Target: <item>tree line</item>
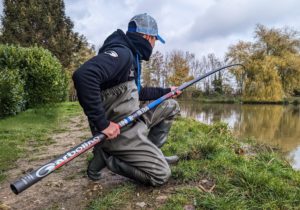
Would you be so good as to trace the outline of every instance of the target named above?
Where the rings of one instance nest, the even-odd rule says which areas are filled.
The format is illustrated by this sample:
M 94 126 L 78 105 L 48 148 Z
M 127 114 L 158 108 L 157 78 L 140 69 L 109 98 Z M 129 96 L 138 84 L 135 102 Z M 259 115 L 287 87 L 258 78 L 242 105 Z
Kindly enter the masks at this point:
M 284 98 L 300 94 L 300 57 L 299 53 L 300 45 L 299 32 L 289 28 L 269 28 L 258 24 L 254 30 L 254 42 L 241 41 L 230 46 L 224 58 L 219 58 L 212 53 L 198 58 L 193 53 L 176 50 L 163 54 L 157 51 L 152 55 L 150 61 L 143 63 L 143 73 L 142 78 L 144 86 L 161 86 L 165 87 L 173 85 L 178 86 L 184 82 L 224 65 L 234 63 L 243 63 L 247 69 L 236 68 L 213 75 L 201 82 L 194 85 L 194 92 L 209 95 L 216 94 L 233 96 L 240 95 L 244 100 L 265 101 L 278 101 Z M 85 61 L 95 55 L 95 47 L 89 44 L 85 36 L 73 31 L 74 25 L 72 21 L 65 13 L 64 0 L 48 0 L 44 1 L 32 0 L 3 0 L 4 13 L 1 18 L 2 24 L 0 39 L 0 43 L 18 45 L 23 47 L 38 46 L 49 50 L 61 63 L 69 78 L 69 99 L 76 99 L 76 94 L 70 78 L 71 74 Z
M 208 54 L 207 56 L 203 56 L 200 60 L 196 58 L 195 54 L 189 52 L 185 52 L 180 50 L 174 50 L 163 55 L 161 52 L 157 51 L 152 55 L 149 61 L 143 63 L 143 79 L 142 81 L 144 86 L 160 86 L 165 87 L 174 86 L 178 86 L 203 74 L 204 74 L 213 69 L 221 67 L 224 63 L 213 54 Z M 214 92 L 221 94 L 226 93 L 231 93 L 234 91 L 229 90 L 229 86 L 226 82 L 230 75 L 220 72 L 212 77 L 206 78 L 203 83 L 196 83 L 194 86 L 194 90 L 200 90 L 208 95 Z
M 175 50 L 164 55 L 158 51 L 153 54 L 150 60 L 144 64 L 143 83 L 147 86 L 162 86 L 179 85 L 187 81 L 206 73 L 211 70 L 218 68 L 227 64 L 241 63 L 247 68 L 232 68 L 228 71 L 223 71 L 209 77 L 201 83 L 197 83 L 193 90 L 197 90 L 207 95 L 218 94 L 230 96 L 240 95 L 246 101 L 280 101 L 287 97 L 300 95 L 300 45 L 299 32 L 287 27 L 283 28 L 271 28 L 258 24 L 254 31 L 254 42 L 239 41 L 239 42 L 230 46 L 226 54 L 224 59 L 217 58 L 214 54 L 209 54 L 198 59 L 193 53 Z

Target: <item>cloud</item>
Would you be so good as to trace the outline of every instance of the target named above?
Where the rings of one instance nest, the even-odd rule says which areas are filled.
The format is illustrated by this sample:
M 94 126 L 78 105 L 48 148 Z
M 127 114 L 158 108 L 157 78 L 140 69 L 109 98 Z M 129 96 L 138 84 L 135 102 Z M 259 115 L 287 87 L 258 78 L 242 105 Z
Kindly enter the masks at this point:
M 226 37 L 235 34 L 241 34 L 249 31 L 249 29 L 254 29 L 255 25 L 259 23 L 267 25 L 275 25 L 280 23 L 287 22 L 293 18 L 297 18 L 299 21 L 299 14 L 300 2 L 293 0 L 282 1 L 262 0 L 243 1 L 235 0 L 223 0 L 221 1 L 217 1 L 203 14 L 197 17 L 195 22 L 189 32 L 191 40 L 203 40 L 215 37 Z
M 127 25 L 128 21 L 131 17 L 135 6 L 132 1 L 128 0 L 124 1 L 109 1 L 99 0 L 95 1 L 89 0 L 83 2 L 79 0 L 75 1 L 71 0 L 65 0 L 66 8 L 66 14 L 71 17 L 73 21 L 75 26 L 75 30 L 86 36 L 91 43 L 98 47 L 100 47 L 104 40 L 107 36 L 118 28 L 125 29 Z
M 146 12 L 151 15 L 157 20 L 160 34 L 166 41 L 165 45 L 158 43 L 155 50 L 159 50 L 165 52 L 175 49 L 193 52 L 199 57 L 208 53 L 214 53 L 221 57 L 224 55 L 229 45 L 236 43 L 239 40 L 252 41 L 253 33 L 256 24 L 260 23 L 270 27 L 277 27 L 290 26 L 297 30 L 300 28 L 300 3 L 296 0 L 279 0 L 275 1 L 269 0 L 203 0 L 199 1 L 193 0 L 142 0 L 126 0 L 118 1 L 96 0 L 65 0 L 66 15 L 70 17 L 74 23 L 74 30 L 86 36 L 89 42 L 99 48 L 106 37 L 118 28 L 126 30 L 128 22 L 134 15 Z M 1 3 L 0 13 L 3 9 Z
M 210 1 L 203 1 L 201 4 L 196 1 L 191 0 L 183 1 L 176 0 L 172 1 L 171 0 L 161 1 L 157 0 L 147 1 L 132 0 L 120 1 L 103 1 L 99 0 L 95 1 L 90 0 L 86 0 L 83 6 L 81 1 L 66 0 L 66 12 L 75 23 L 75 30 L 80 32 L 87 36 L 89 41 L 99 47 L 107 35 L 113 32 L 116 28 L 120 28 L 126 30 L 128 22 L 132 16 L 146 12 L 151 15 L 157 20 L 159 27 L 159 32 L 166 40 L 168 44 L 163 46 L 170 50 L 170 44 L 173 40 L 183 36 L 187 32 L 194 21 L 195 15 L 191 15 L 191 11 L 196 9 L 197 13 L 202 13 L 211 5 Z

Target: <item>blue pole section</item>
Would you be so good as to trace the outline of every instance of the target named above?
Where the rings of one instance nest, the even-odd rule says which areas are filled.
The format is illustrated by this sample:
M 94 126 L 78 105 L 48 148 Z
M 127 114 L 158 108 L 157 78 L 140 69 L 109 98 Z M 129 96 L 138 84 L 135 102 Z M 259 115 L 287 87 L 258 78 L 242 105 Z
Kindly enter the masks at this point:
M 12 191 L 16 194 L 18 194 L 31 186 L 50 174 L 54 171 L 72 160 L 85 152 L 96 145 L 104 141 L 107 137 L 101 133 L 100 134 L 88 139 L 80 144 L 69 150 L 55 159 L 42 166 L 37 169 L 30 172 L 17 180 L 10 185 Z M 176 90 L 180 90 L 181 91 L 199 81 L 223 69 L 228 68 L 235 66 L 241 66 L 245 68 L 242 64 L 233 64 L 231 65 L 225 66 L 207 73 L 207 74 L 201 76 L 183 84 L 176 89 L 165 95 L 152 102 L 146 106 L 136 111 L 132 114 L 119 122 L 118 123 L 119 127 L 121 128 L 131 123 L 145 113 L 151 109 L 152 109 L 160 104 L 164 101 L 176 95 Z

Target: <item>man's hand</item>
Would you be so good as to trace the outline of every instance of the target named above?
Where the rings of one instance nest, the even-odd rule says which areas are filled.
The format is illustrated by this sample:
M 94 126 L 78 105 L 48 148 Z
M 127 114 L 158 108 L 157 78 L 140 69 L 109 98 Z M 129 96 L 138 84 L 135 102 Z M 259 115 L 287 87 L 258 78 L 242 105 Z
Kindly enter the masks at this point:
M 175 89 L 179 88 L 175 86 L 170 87 L 171 89 L 171 91 L 173 91 L 176 90 L 176 96 L 175 94 L 172 98 L 175 98 L 178 97 L 181 93 L 182 95 L 182 91 L 178 90 Z
M 107 137 L 107 139 L 113 139 L 117 137 L 120 133 L 120 129 L 118 124 L 113 122 L 110 122 L 109 126 L 102 131 L 102 133 L 106 135 Z

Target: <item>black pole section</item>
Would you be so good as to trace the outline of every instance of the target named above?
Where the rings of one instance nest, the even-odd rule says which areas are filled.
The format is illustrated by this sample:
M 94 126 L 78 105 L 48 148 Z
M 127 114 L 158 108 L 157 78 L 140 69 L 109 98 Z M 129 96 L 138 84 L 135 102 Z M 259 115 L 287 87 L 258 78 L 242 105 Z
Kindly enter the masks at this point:
M 16 194 L 20 193 L 53 172 L 54 171 L 72 160 L 76 157 L 82 154 L 99 143 L 105 140 L 106 136 L 102 133 L 95 136 L 83 142 L 61 155 L 57 158 L 51 161 L 37 169 L 30 172 L 26 175 L 17 180 L 10 185 L 12 191 Z M 152 102 L 146 106 L 136 111 L 132 114 L 119 122 L 118 123 L 119 127 L 121 128 L 129 124 L 136 119 L 151 109 L 152 109 L 161 103 L 165 100 L 170 98 L 177 94 L 175 90 L 167 94 Z M 239 66 L 245 67 L 241 64 L 234 64 L 225 66 L 207 73 L 205 75 L 201 76 L 183 84 L 176 89 L 181 91 L 199 81 L 221 70 L 235 66 L 241 65 Z
M 219 68 L 215 70 L 213 70 L 205 74 L 190 81 L 185 83 L 178 87 L 178 90 L 182 90 L 188 87 L 205 78 L 215 73 L 224 69 L 229 68 L 235 66 L 242 66 L 245 70 L 245 67 L 241 64 L 232 64 L 230 65 L 229 65 Z

